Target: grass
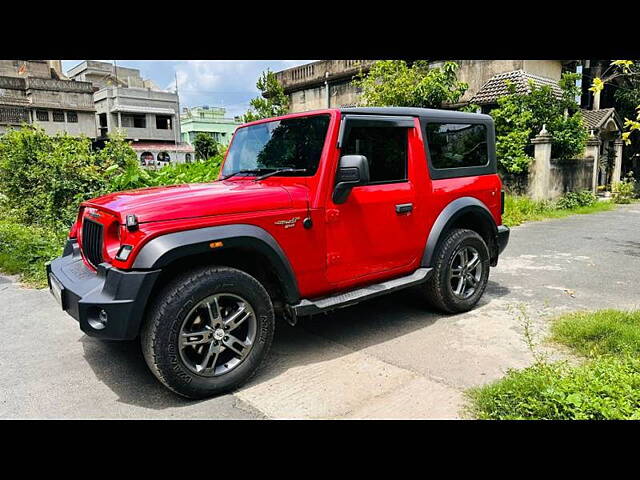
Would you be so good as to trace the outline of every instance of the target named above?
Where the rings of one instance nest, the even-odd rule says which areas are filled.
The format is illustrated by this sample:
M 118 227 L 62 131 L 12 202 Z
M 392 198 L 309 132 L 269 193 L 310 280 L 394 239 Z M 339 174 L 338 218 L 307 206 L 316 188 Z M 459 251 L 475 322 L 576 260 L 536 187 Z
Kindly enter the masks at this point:
M 587 214 L 611 210 L 615 208 L 615 204 L 608 201 L 599 201 L 591 205 L 566 209 L 558 208 L 556 203 L 544 201 L 537 201 L 525 196 L 505 195 L 505 213 L 502 218 L 504 224 L 510 227 L 519 225 L 528 221 L 535 221 L 553 218 L 560 218 L 576 214 Z
M 627 353 L 633 355 L 640 356 L 640 311 L 601 310 L 594 312 L 578 312 L 565 315 L 557 319 L 552 326 L 552 340 L 566 345 L 583 355 L 591 357 L 596 357 L 602 355 L 618 355 Z
M 467 391 L 470 402 L 469 413 L 479 419 L 640 419 L 640 324 L 640 311 L 601 310 L 568 314 L 557 318 L 552 325 L 552 340 L 568 346 L 575 352 L 587 356 L 581 365 L 572 366 L 565 362 L 549 362 L 539 359 L 530 367 L 520 370 L 510 370 L 504 378 L 491 384 Z

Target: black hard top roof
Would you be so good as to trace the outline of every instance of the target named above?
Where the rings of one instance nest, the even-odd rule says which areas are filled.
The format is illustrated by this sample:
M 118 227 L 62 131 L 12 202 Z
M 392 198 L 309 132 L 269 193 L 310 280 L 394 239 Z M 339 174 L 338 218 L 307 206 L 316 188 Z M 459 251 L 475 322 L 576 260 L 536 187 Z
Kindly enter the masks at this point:
M 462 112 L 451 110 L 410 107 L 349 107 L 340 109 L 341 113 L 345 114 L 382 115 L 416 116 L 426 118 L 430 120 L 436 120 L 440 119 L 447 120 L 452 120 L 477 122 L 482 121 L 492 121 L 492 117 L 488 115 L 484 114 Z

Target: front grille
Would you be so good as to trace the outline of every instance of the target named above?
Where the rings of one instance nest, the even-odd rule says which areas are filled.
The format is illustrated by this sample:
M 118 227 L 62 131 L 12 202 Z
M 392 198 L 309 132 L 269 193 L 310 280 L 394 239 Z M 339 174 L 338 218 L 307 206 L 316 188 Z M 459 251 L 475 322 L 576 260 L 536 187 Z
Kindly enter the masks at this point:
M 100 224 L 86 218 L 83 220 L 82 241 L 82 251 L 85 258 L 92 266 L 97 267 L 103 260 L 102 252 L 103 238 L 103 226 Z

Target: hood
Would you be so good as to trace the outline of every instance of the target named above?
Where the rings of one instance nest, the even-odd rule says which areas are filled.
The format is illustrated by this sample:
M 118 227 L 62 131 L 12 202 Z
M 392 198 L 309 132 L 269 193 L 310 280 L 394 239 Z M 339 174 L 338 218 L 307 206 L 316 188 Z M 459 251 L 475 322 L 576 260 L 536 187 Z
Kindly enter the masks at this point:
M 83 205 L 97 208 L 120 216 L 120 221 L 123 222 L 127 214 L 135 214 L 139 222 L 163 221 L 176 219 L 279 209 L 291 207 L 291 198 L 286 189 L 281 186 L 242 180 L 208 183 L 176 185 L 140 189 L 113 193 L 84 202 Z

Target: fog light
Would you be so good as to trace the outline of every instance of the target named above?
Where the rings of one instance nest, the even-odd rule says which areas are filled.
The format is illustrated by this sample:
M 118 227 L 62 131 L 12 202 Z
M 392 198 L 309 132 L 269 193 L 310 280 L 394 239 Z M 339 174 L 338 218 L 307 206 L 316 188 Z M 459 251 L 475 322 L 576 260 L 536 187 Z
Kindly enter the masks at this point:
M 103 309 L 99 309 L 98 312 L 97 318 L 88 318 L 88 322 L 91 327 L 96 330 L 101 330 L 105 328 L 107 324 L 108 320 L 108 316 L 107 312 Z M 93 317 L 93 315 L 90 316 Z
M 116 255 L 115 259 L 121 261 L 126 261 L 128 258 L 133 248 L 131 245 L 122 245 L 118 251 Z

